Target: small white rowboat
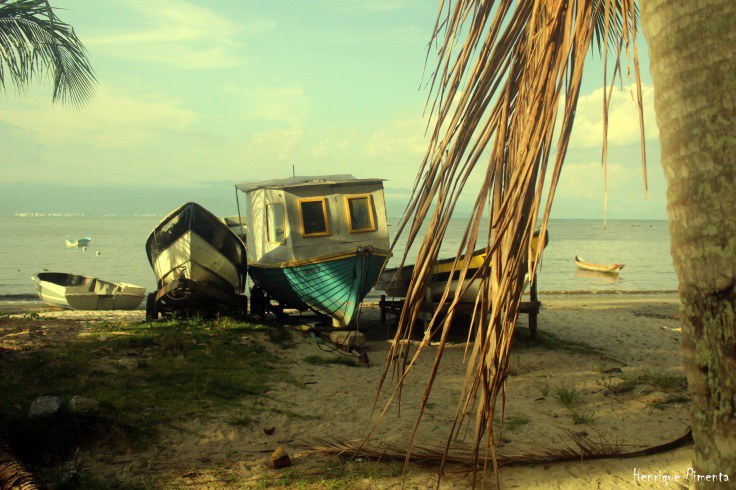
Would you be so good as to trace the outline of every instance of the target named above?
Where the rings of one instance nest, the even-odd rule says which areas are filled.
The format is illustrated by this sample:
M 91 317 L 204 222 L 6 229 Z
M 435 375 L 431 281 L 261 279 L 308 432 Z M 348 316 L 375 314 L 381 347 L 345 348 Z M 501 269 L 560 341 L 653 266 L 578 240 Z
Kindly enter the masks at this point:
M 143 300 L 145 293 L 145 288 L 125 283 L 112 283 L 96 278 L 65 273 L 49 272 L 43 272 L 34 277 L 39 297 L 47 304 L 73 310 L 129 310 L 137 308 Z
M 616 263 L 607 265 L 601 264 L 591 263 L 586 261 L 582 257 L 575 255 L 575 262 L 580 269 L 597 272 L 608 274 L 617 275 L 620 271 L 625 265 Z

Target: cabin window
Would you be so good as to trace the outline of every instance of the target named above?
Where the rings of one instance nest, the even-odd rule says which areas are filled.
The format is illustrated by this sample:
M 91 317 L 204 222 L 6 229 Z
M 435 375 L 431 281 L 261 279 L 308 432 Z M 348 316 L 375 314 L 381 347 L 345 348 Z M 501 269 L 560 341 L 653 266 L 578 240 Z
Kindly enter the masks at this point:
M 284 205 L 281 203 L 269 203 L 267 206 L 267 227 L 268 241 L 272 243 L 285 243 L 285 220 Z
M 348 218 L 349 232 L 354 233 L 375 231 L 376 227 L 371 196 L 368 194 L 345 196 Z
M 302 236 L 307 237 L 324 236 L 329 235 L 329 227 L 327 219 L 327 207 L 325 197 L 302 199 L 298 200 L 302 230 Z

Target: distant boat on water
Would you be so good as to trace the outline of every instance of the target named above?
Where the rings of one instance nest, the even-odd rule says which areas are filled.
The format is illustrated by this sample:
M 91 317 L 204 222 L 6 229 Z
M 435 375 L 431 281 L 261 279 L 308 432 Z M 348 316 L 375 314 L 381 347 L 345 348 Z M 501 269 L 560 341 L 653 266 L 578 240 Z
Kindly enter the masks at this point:
M 78 310 L 129 310 L 137 308 L 141 303 L 145 294 L 145 288 L 127 283 L 113 283 L 92 277 L 56 272 L 42 272 L 33 277 L 36 282 L 38 295 L 45 303 L 67 309 Z
M 607 274 L 618 275 L 620 271 L 625 265 L 616 263 L 606 265 L 604 264 L 599 264 L 588 262 L 580 256 L 576 255 L 575 258 L 575 262 L 580 269 Z
M 66 244 L 67 247 L 71 248 L 84 247 L 88 246 L 92 238 L 88 237 L 84 237 L 76 240 L 65 240 Z

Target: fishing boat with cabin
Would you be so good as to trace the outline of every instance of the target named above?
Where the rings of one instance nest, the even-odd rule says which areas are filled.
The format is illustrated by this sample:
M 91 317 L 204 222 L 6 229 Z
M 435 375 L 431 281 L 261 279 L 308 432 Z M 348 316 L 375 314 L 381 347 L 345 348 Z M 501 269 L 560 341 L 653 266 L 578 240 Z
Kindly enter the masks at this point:
M 251 293 L 251 313 L 263 315 L 268 310 L 280 313 L 289 308 L 301 311 L 311 310 L 332 319 L 332 326 L 343 327 L 350 325 L 362 300 L 373 287 L 389 254 L 388 230 L 382 179 L 358 179 L 350 175 L 308 176 L 236 184 L 236 189 L 244 194 L 247 229 L 248 272 L 254 283 Z M 240 200 L 238 196 L 238 208 L 240 214 Z

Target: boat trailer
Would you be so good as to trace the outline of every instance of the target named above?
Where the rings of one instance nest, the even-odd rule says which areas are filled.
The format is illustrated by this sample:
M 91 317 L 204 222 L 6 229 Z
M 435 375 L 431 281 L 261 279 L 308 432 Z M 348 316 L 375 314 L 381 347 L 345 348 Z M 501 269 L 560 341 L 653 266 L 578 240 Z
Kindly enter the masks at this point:
M 200 315 L 208 317 L 224 314 L 241 318 L 246 317 L 248 310 L 248 300 L 247 296 L 223 291 L 210 285 L 183 277 L 180 277 L 153 293 L 148 294 L 146 302 L 146 321 L 155 321 L 170 314 L 180 313 L 186 315 Z

